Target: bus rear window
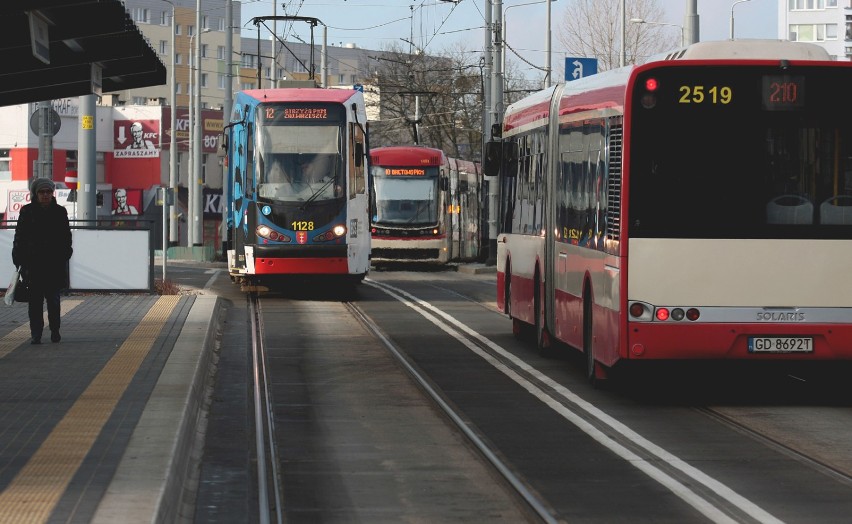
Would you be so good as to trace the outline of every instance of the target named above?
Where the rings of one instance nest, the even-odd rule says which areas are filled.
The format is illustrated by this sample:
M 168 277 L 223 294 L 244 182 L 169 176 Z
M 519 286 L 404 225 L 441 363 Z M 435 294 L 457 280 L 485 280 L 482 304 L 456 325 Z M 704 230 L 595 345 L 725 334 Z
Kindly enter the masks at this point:
M 792 67 L 783 71 L 776 67 L 751 66 L 667 67 L 646 71 L 638 77 L 632 103 L 629 179 L 629 231 L 632 236 L 719 238 L 847 238 L 852 230 L 852 105 L 852 68 Z

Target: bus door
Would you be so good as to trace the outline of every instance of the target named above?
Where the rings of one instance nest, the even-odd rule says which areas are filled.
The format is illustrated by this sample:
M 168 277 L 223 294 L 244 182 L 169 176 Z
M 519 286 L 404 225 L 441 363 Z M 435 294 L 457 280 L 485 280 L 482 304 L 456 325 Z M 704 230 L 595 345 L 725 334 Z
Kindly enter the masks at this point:
M 556 86 L 552 94 L 548 124 L 542 158 L 543 164 L 543 172 L 541 176 L 540 195 L 543 195 L 543 205 L 544 215 L 541 221 L 544 232 L 544 247 L 543 287 L 542 304 L 544 308 L 544 324 L 552 338 L 554 332 L 555 320 L 555 286 L 556 280 L 555 269 L 558 257 L 566 255 L 558 252 L 555 245 L 555 232 L 556 202 L 558 197 L 555 183 L 557 170 L 559 166 L 559 107 L 564 85 Z

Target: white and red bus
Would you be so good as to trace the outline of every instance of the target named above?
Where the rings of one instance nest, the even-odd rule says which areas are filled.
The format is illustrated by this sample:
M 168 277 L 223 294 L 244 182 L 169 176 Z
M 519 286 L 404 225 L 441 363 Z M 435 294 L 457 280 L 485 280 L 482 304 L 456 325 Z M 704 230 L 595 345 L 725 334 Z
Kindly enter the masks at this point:
M 690 359 L 828 360 L 852 357 L 852 63 L 833 61 L 819 46 L 781 41 L 700 42 L 662 58 L 554 86 L 509 106 L 501 126 L 502 140 L 488 144 L 485 175 L 500 174 L 501 189 L 497 259 L 497 302 L 514 321 L 514 332 L 533 327 L 540 350 L 563 343 L 585 351 L 589 379 L 605 378 L 608 369 L 621 360 Z
M 371 223 L 372 245 L 372 263 L 377 266 L 398 263 L 420 263 L 440 265 L 452 261 L 476 259 L 480 254 L 481 184 L 482 177 L 479 163 L 448 157 L 442 150 L 420 146 L 390 146 L 370 149 L 372 211 Z

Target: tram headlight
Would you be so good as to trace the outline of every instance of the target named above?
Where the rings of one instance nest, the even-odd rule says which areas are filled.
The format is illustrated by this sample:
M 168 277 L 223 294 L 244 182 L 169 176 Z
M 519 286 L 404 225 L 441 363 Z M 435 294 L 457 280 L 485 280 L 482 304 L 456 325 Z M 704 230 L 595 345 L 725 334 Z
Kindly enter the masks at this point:
M 287 236 L 274 230 L 270 227 L 266 225 L 259 225 L 256 229 L 256 233 L 258 237 L 262 238 L 266 241 L 289 242 L 292 240 Z
M 324 242 L 331 241 L 344 236 L 346 234 L 347 230 L 345 226 L 341 224 L 334 226 L 329 230 L 312 238 L 317 242 Z

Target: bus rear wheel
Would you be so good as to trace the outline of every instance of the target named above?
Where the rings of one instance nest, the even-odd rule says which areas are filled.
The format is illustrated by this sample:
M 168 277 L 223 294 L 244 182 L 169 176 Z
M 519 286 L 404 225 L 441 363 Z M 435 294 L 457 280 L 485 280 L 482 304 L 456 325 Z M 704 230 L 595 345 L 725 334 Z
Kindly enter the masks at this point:
M 553 345 L 550 335 L 546 326 L 545 314 L 546 310 L 542 298 L 540 278 L 537 273 L 534 283 L 534 296 L 535 336 L 536 348 L 540 356 L 547 358 L 551 358 L 555 356 Z
M 593 387 L 599 388 L 605 385 L 606 381 L 606 373 L 601 365 L 596 360 L 594 348 L 593 325 L 593 314 L 591 293 L 587 284 L 584 294 L 583 319 L 583 349 L 586 359 L 586 378 Z

